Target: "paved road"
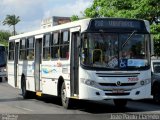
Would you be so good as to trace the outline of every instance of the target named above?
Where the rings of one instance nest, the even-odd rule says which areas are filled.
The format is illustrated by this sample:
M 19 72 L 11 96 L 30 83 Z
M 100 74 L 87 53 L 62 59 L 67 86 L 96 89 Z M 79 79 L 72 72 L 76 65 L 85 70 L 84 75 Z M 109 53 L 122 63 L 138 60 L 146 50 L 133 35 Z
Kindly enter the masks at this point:
M 122 109 L 120 109 L 116 108 L 111 100 L 100 102 L 102 103 L 89 102 L 83 101 L 79 102 L 79 101 L 76 102 L 77 104 L 75 108 L 71 110 L 67 110 L 62 107 L 60 103 L 60 99 L 54 97 L 48 96 L 40 97 L 42 98 L 30 99 L 24 100 L 21 95 L 21 91 L 17 89 L 13 88 L 5 82 L 1 83 L 0 84 L 0 110 L 1 116 L 0 118 L 3 120 L 7 120 L 15 118 L 15 120 L 22 120 L 20 119 L 26 120 L 35 119 L 40 120 L 40 119 L 44 120 L 60 118 L 65 120 L 68 119 L 72 120 L 72 119 L 76 120 L 77 119 L 85 120 L 93 119 L 91 120 L 102 119 L 127 119 L 127 117 L 134 119 L 133 117 L 138 118 L 137 116 L 131 116 L 136 114 L 137 115 L 142 119 L 142 117 L 145 119 L 145 118 L 150 119 L 149 117 L 153 117 L 156 119 L 160 119 L 160 115 L 155 116 L 152 115 L 154 114 L 160 114 L 160 104 L 156 104 L 151 100 L 131 101 L 129 101 L 126 108 Z M 140 116 L 141 115 L 145 114 L 150 114 L 153 116 Z

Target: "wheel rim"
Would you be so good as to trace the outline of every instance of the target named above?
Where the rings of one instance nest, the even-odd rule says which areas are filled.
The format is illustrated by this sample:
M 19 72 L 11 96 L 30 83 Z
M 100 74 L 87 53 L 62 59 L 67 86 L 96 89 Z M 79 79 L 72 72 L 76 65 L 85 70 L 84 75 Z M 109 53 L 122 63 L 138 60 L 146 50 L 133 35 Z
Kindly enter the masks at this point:
M 22 95 L 24 96 L 26 92 L 26 87 L 24 82 L 24 78 L 21 80 L 23 81 L 22 84 Z
M 66 104 L 67 100 L 66 94 L 66 90 L 65 87 L 63 87 L 61 93 L 61 97 L 63 105 L 64 104 Z

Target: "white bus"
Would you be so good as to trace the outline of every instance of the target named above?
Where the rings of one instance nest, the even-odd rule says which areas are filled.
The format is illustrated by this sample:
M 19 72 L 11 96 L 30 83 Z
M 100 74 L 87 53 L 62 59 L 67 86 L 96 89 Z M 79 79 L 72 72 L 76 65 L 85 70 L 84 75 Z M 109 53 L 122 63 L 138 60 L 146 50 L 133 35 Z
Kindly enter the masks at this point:
M 5 46 L 1 44 L 0 44 L 0 81 L 1 83 L 4 79 L 5 81 L 7 76 L 6 64 L 7 60 L 6 62 L 7 59 L 7 55 L 6 53 Z
M 137 99 L 151 98 L 151 78 L 150 59 L 151 45 L 149 27 L 149 23 L 146 21 L 134 19 L 114 18 L 97 18 L 93 19 L 85 19 L 51 27 L 52 28 L 43 29 L 14 36 L 9 38 L 8 77 L 8 83 L 14 87 L 22 89 L 22 94 L 24 98 L 29 98 L 32 92 L 39 96 L 46 94 L 56 96 L 60 96 L 62 101 L 62 105 L 66 108 L 72 107 L 72 99 L 78 99 L 100 101 L 102 100 L 113 99 L 116 106 L 125 106 L 128 99 L 139 100 Z

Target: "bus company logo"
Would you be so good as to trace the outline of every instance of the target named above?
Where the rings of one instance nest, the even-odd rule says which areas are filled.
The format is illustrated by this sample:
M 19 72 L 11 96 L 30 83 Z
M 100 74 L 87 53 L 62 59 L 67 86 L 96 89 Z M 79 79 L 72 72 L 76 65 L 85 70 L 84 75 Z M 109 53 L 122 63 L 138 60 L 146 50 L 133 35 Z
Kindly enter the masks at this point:
M 58 67 L 62 67 L 62 64 L 59 60 L 56 65 Z
M 117 81 L 116 84 L 117 86 L 121 86 L 121 82 L 119 81 Z

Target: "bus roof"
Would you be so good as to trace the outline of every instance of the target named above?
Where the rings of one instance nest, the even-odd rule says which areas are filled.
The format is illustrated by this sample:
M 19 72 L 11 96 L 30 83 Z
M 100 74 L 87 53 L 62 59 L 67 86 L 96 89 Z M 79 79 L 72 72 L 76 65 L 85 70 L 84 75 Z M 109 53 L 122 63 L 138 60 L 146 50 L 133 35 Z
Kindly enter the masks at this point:
M 13 40 L 20 39 L 20 38 L 32 36 L 44 34 L 44 33 L 56 31 L 65 29 L 72 28 L 76 27 L 81 26 L 81 31 L 83 31 L 87 29 L 89 22 L 91 18 L 87 18 L 89 19 L 84 19 L 76 21 L 63 24 L 54 26 L 52 27 L 38 30 L 24 33 L 18 35 L 12 36 L 8 39 L 11 40 Z
M 122 18 L 114 18 L 108 17 L 105 17 L 101 18 L 89 18 L 76 21 L 63 24 L 59 25 L 53 26 L 52 27 L 38 30 L 24 33 L 14 36 L 12 36 L 8 39 L 11 40 L 18 40 L 22 38 L 34 36 L 39 35 L 43 35 L 43 34 L 55 31 L 68 29 L 70 28 L 79 27 L 80 25 L 81 29 L 81 32 L 85 31 L 85 29 L 86 31 L 90 23 L 90 20 L 93 19 L 93 20 L 96 19 L 107 19 L 105 18 L 112 20 L 118 20 L 122 21 L 120 20 L 124 21 L 122 20 L 127 21 L 125 20 L 129 21 L 127 20 L 131 21 L 129 20 L 134 21 L 139 21 L 143 22 L 141 21 L 145 22 L 146 25 L 146 21 L 138 19 L 134 19 Z M 149 28 L 147 28 L 148 30 L 149 32 Z M 148 26 L 147 24 L 146 26 Z

